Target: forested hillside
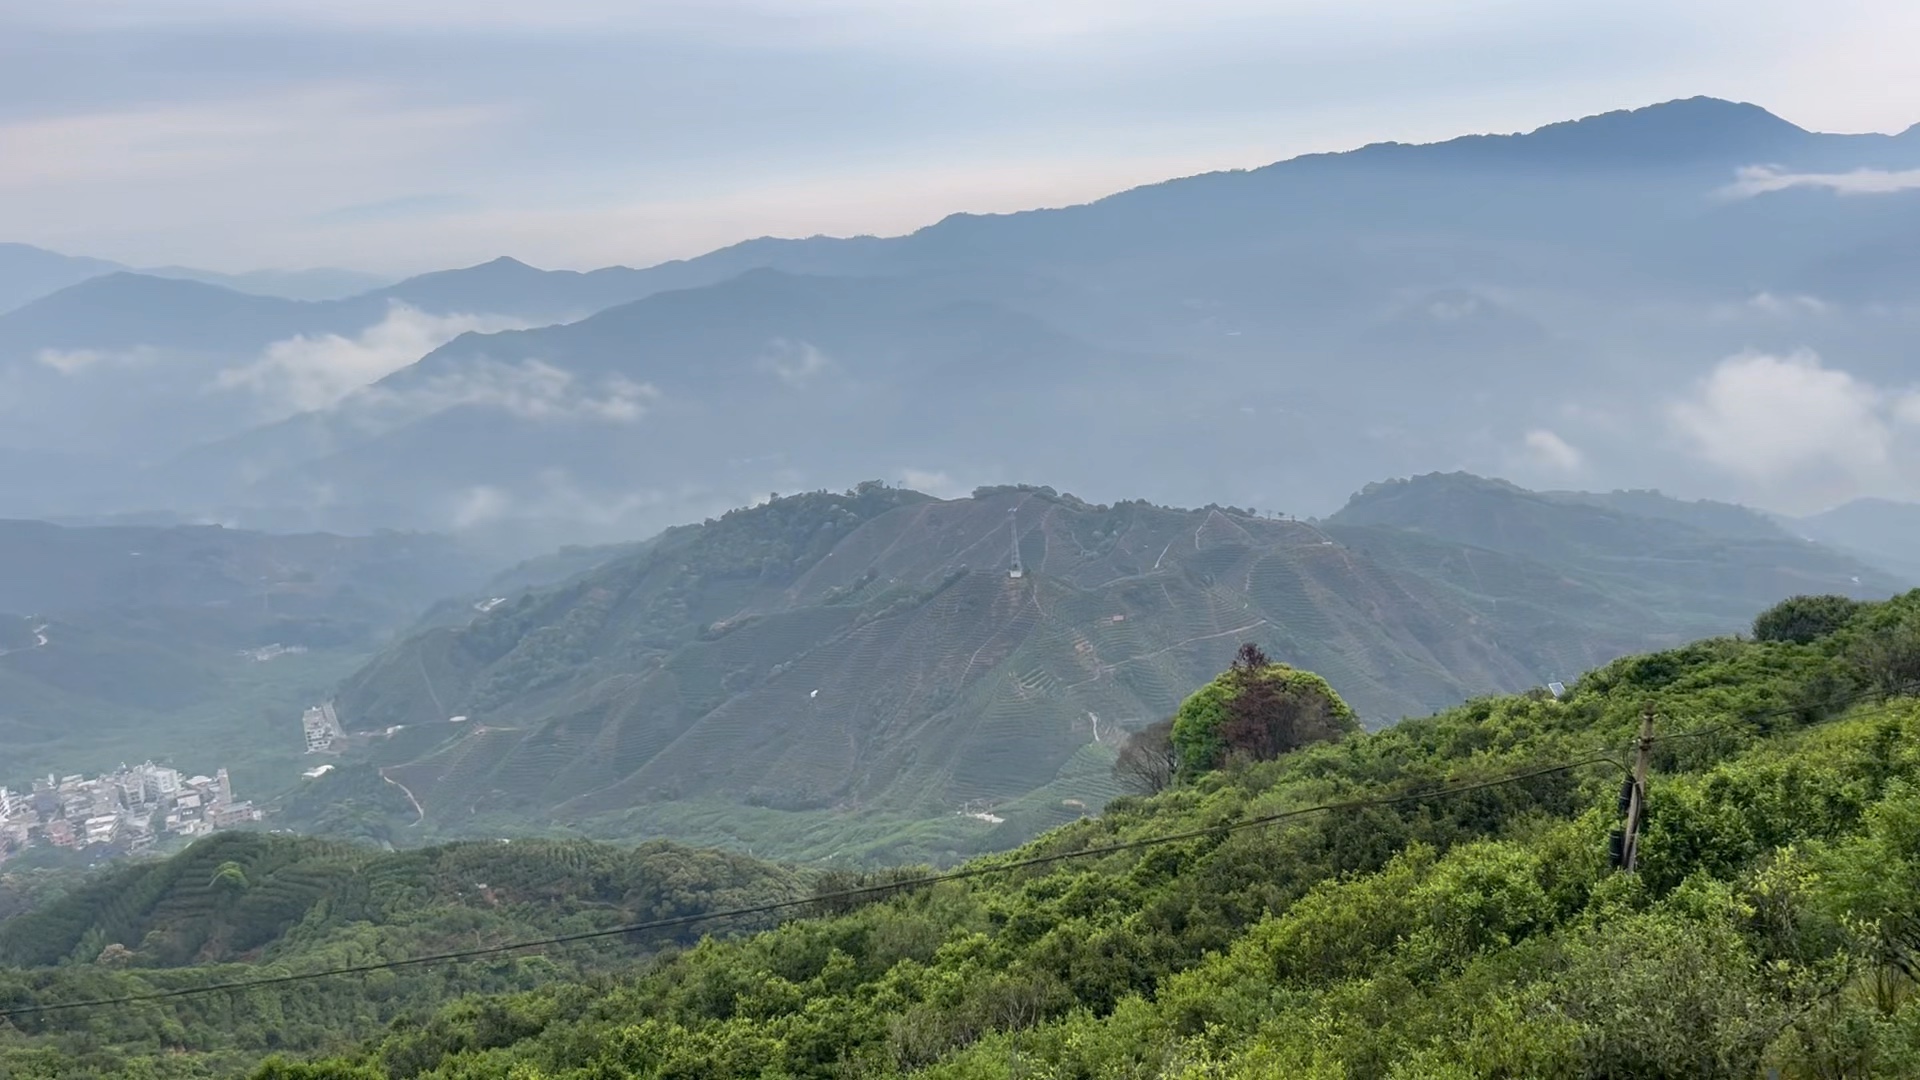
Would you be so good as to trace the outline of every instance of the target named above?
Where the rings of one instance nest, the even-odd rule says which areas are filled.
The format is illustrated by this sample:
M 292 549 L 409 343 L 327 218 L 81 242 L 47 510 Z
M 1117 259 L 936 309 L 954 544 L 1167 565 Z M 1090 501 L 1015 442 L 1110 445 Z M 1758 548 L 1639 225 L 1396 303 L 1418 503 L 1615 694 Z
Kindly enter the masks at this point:
M 221 833 L 169 859 L 117 867 L 0 925 L 0 1011 L 109 997 L 163 993 L 214 983 L 400 960 L 553 935 L 575 934 L 803 896 L 807 877 L 743 857 L 658 843 L 631 849 L 536 841 L 468 843 L 391 854 L 322 840 Z M 128 1044 L 190 1061 L 182 1075 L 229 1075 L 273 1049 L 324 1050 L 377 1032 L 389 1021 L 462 993 L 534 986 L 593 973 L 699 937 L 696 929 L 602 936 L 539 954 L 503 953 L 477 964 L 408 966 L 319 983 L 294 983 L 276 992 L 188 997 L 163 1013 L 145 1009 L 113 1016 L 55 1011 L 16 1016 L 0 1024 L 0 1076 L 121 1076 L 116 1060 Z M 735 929 L 766 924 L 734 919 Z
M 420 802 L 427 831 L 497 835 L 532 826 L 576 828 L 601 837 L 662 836 L 789 856 L 941 861 L 1018 843 L 1120 795 L 1108 768 L 1124 734 L 1165 717 L 1244 640 L 1326 678 L 1371 726 L 1485 695 L 1568 678 L 1623 654 L 1740 628 L 1772 601 L 1799 592 L 1890 596 L 1896 581 L 1745 515 L 1727 535 L 1676 519 L 1695 508 L 1649 495 L 1649 515 L 1586 505 L 1472 477 L 1429 477 L 1370 490 L 1324 527 L 1237 508 L 1174 509 L 1137 502 L 1098 506 L 1039 487 L 983 489 L 970 499 L 940 500 L 876 484 L 784 498 L 672 532 L 551 588 L 504 590 L 486 612 L 444 610 L 438 625 L 386 652 L 343 686 L 337 708 L 349 728 L 396 734 L 374 742 L 372 761 Z M 352 800 L 339 776 L 313 786 Z M 411 827 L 416 815 L 404 807 L 389 827 Z
M 841 914 L 800 919 L 744 940 L 713 940 L 608 982 L 557 981 L 526 994 L 474 999 L 393 1029 L 324 1065 L 267 1065 L 258 1080 L 839 1076 L 1755 1077 L 1910 1076 L 1920 1059 L 1920 996 L 1911 959 L 1920 909 L 1920 591 L 1889 602 L 1791 601 L 1756 623 L 1756 638 L 1720 638 L 1616 662 L 1583 678 L 1560 700 L 1543 693 L 1484 699 L 1377 733 L 1340 735 L 1268 761 L 1228 756 L 1155 797 L 1127 799 L 1016 852 L 975 862 L 943 880 L 840 902 Z M 1656 717 L 1635 871 L 1620 871 L 1609 855 L 1637 730 L 1647 709 Z M 34 1019 L 37 1046 L 78 1025 L 125 1032 L 125 1012 Z M 192 1056 L 152 1060 L 153 1075 L 196 1075 Z M 51 1053 L 28 1076 L 72 1076 Z M 249 1010 L 281 994 L 264 988 L 240 995 Z M 145 1005 L 164 1022 L 188 1006 Z M 1211 711 L 1199 694 L 1183 721 Z

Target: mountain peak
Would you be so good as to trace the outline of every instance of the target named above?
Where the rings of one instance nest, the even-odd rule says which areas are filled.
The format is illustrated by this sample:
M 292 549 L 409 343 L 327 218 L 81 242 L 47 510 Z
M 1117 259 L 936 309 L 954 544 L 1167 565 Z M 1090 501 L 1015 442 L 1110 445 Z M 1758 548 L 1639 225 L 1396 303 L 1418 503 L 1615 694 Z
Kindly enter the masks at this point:
M 381 295 L 397 298 L 410 303 L 428 302 L 428 298 L 447 300 L 449 290 L 460 291 L 476 288 L 524 288 L 565 274 L 551 274 L 509 256 L 501 256 L 486 262 L 457 268 L 427 272 L 407 278 L 379 291 Z
M 118 270 L 88 278 L 39 300 L 28 307 L 53 306 L 75 302 L 112 303 L 156 302 L 160 301 L 185 302 L 217 300 L 227 302 L 246 295 L 220 285 L 185 279 L 156 276 L 129 270 Z
M 1354 152 L 1372 155 L 1438 155 L 1440 160 L 1525 162 L 1536 165 L 1581 167 L 1688 165 L 1699 162 L 1748 164 L 1790 151 L 1816 136 L 1757 105 L 1697 95 L 1630 109 L 1621 109 L 1549 124 L 1524 133 L 1467 135 L 1433 144 L 1378 143 Z M 1346 155 L 1332 153 L 1295 160 L 1337 161 Z
M 1633 109 L 1616 110 L 1544 126 L 1518 138 L 1536 149 L 1549 152 L 1554 158 L 1589 163 L 1605 159 L 1626 162 L 1691 160 L 1761 153 L 1807 138 L 1810 133 L 1756 105 L 1697 95 Z
M 1806 135 L 1805 130 L 1755 104 L 1703 96 L 1694 96 L 1635 108 L 1615 110 L 1547 125 L 1531 132 L 1536 137 L 1565 132 L 1578 132 L 1587 136 L 1614 135 L 1711 137 L 1716 134 L 1763 135 Z
M 537 270 L 534 267 L 510 256 L 502 255 L 475 268 L 490 268 L 528 270 Z

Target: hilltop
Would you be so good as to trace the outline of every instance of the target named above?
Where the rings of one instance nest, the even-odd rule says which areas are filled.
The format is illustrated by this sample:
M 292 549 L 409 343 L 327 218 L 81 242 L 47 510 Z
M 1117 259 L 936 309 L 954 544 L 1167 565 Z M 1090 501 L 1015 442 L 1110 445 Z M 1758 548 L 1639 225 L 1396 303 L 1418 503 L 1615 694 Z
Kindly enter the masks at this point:
M 790 496 L 676 531 L 548 589 L 523 589 L 461 623 L 437 625 L 390 648 L 342 686 L 336 704 L 344 725 L 376 734 L 370 759 L 416 798 L 433 830 L 571 827 L 597 835 L 660 835 L 796 855 L 938 859 L 1014 843 L 1120 795 L 1109 767 L 1125 733 L 1163 718 L 1242 641 L 1256 641 L 1276 659 L 1323 674 L 1373 727 L 1481 695 L 1563 680 L 1628 652 L 1741 627 L 1769 603 L 1801 591 L 1889 595 L 1898 583 L 1806 543 L 1718 536 L 1669 519 L 1601 509 L 1474 478 L 1424 479 L 1368 491 L 1324 526 L 1225 507 L 1180 510 L 1138 502 L 1099 506 L 1040 487 L 991 488 L 951 501 L 869 483 L 846 493 Z M 1453 521 L 1484 523 L 1500 535 L 1457 535 Z
M 1582 579 L 1602 586 L 1610 595 L 1662 610 L 1685 623 L 1688 637 L 1740 625 L 1767 602 L 1796 594 L 1834 592 L 1863 598 L 1887 595 L 1913 582 L 1791 535 L 1759 513 L 1732 505 L 1672 500 L 1651 492 L 1599 494 L 1527 491 L 1510 483 L 1458 473 L 1432 474 L 1367 486 L 1327 522 L 1336 536 L 1342 526 L 1385 526 L 1578 571 Z

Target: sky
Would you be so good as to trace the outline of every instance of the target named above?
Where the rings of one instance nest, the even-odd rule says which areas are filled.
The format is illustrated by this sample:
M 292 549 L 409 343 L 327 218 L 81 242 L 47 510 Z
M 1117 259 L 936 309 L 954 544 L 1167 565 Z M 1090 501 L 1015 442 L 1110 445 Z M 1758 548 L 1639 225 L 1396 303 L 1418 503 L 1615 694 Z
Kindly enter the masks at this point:
M 226 271 L 328 264 L 397 275 L 511 255 L 544 267 L 645 265 L 760 235 L 899 234 L 957 211 L 989 212 L 1078 202 L 1143 182 L 1389 139 L 1424 142 L 1467 132 L 1524 130 L 1561 119 L 1703 93 L 1755 102 L 1811 129 L 1897 131 L 1920 119 L 1919 4 L 1890 0 L 1182 0 L 58 0 L 0 0 L 0 238 L 140 265 L 185 264 Z

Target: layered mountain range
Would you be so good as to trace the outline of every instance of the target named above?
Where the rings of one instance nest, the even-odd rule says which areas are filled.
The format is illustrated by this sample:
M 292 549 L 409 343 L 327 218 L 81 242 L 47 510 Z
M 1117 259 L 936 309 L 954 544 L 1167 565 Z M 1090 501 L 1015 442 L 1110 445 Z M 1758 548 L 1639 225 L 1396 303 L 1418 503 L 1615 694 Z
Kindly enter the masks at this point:
M 1033 475 L 1035 461 L 1076 492 L 1322 512 L 1368 479 L 1445 465 L 1515 475 L 1540 487 L 1664 487 L 1750 496 L 1762 490 L 1735 435 L 1757 423 L 1711 378 L 1729 357 L 1752 355 L 1862 387 L 1858 402 L 1896 394 L 1907 369 L 1920 198 L 1903 179 L 1920 163 L 1920 135 L 1831 135 L 1806 131 L 1753 106 L 1698 98 L 1503 135 L 1418 146 L 1387 144 L 1155 184 L 1081 206 L 997 216 L 956 215 L 905 237 L 756 241 L 648 270 L 542 271 L 508 260 L 418 277 L 346 298 L 299 301 L 129 272 L 95 275 L 0 315 L 0 462 L 21 478 L 0 509 L 35 516 L 175 508 L 272 528 L 471 527 L 508 520 L 543 520 L 569 540 L 630 538 L 774 491 L 843 486 L 875 473 L 951 491 Z M 1830 461 L 1817 446 L 1805 462 L 1782 450 L 1767 479 L 1802 476 L 1823 492 L 1904 491 L 1881 462 Z M 1898 448 L 1912 435 L 1898 408 L 1870 417 Z

